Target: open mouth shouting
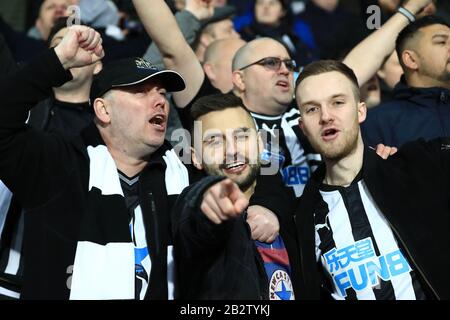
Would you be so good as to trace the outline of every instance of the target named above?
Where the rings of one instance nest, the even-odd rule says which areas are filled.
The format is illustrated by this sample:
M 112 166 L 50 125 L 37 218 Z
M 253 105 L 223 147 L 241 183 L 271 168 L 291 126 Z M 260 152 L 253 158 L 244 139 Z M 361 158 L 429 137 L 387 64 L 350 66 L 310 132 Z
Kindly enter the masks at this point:
M 164 131 L 166 128 L 166 116 L 163 114 L 156 114 L 158 115 L 154 115 L 149 121 L 150 124 L 156 129 L 160 131 Z
M 338 136 L 339 130 L 338 130 L 334 128 L 329 128 L 324 130 L 323 130 L 321 135 L 323 140 L 325 141 L 329 141 L 333 140 Z
M 276 82 L 276 86 L 282 90 L 283 91 L 289 91 L 290 89 L 290 85 L 288 81 L 286 80 L 280 80 Z

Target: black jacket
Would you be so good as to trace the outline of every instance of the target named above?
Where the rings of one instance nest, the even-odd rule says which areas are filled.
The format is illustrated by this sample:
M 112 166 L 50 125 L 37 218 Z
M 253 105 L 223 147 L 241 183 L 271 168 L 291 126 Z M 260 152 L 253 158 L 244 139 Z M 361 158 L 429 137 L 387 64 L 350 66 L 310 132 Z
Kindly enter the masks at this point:
M 399 242 L 403 247 L 408 260 L 417 271 L 423 287 L 429 298 L 450 299 L 450 282 L 447 272 L 450 265 L 450 257 L 448 250 L 450 239 L 448 228 L 450 224 L 450 143 L 441 138 L 427 143 L 422 140 L 404 145 L 396 154 L 383 161 L 373 150 L 366 148 L 364 154 L 362 176 L 374 200 L 386 218 Z M 308 299 L 319 299 L 323 282 L 321 268 L 316 262 L 314 225 L 313 216 L 320 198 L 319 185 L 326 173 L 323 165 L 314 173 L 298 203 L 296 221 L 299 238 L 302 269 L 303 292 Z
M 374 146 L 380 143 L 387 145 L 399 147 L 407 142 L 422 138 L 428 140 L 440 137 L 446 137 L 450 136 L 450 91 L 446 89 L 437 87 L 431 88 L 415 88 L 406 85 L 403 78 L 394 88 L 392 100 L 368 111 L 367 118 L 361 127 L 364 141 L 367 145 Z
M 0 93 L 3 98 L 0 108 L 0 178 L 17 197 L 26 211 L 24 237 L 24 281 L 22 298 L 68 299 L 70 292 L 68 286 L 70 275 L 70 266 L 73 265 L 78 242 L 85 240 L 92 223 L 103 226 L 101 233 L 95 233 L 96 243 L 104 245 L 113 242 L 121 242 L 131 239 L 127 214 L 122 216 L 113 214 L 117 206 L 125 209 L 124 199 L 110 196 L 113 207 L 89 207 L 94 204 L 88 202 L 90 166 L 86 146 L 104 144 L 95 125 L 89 127 L 79 136 L 70 141 L 58 135 L 40 132 L 30 128 L 25 123 L 29 108 L 50 95 L 53 87 L 59 86 L 71 79 L 70 72 L 63 69 L 53 49 L 0 83 Z M 171 243 L 169 213 L 173 197 L 167 195 L 165 184 L 165 164 L 163 158 L 164 153 L 170 146 L 166 144 L 154 153 L 140 176 L 140 197 L 147 237 L 152 263 L 147 299 L 167 299 L 167 246 Z M 151 206 L 148 197 L 151 192 L 155 206 Z M 95 216 L 89 216 L 86 212 L 95 212 Z
M 16 65 L 11 53 L 5 40 L 2 34 L 0 34 L 0 62 L 1 60 L 0 69 L 0 77 L 3 77 L 11 73 L 16 70 Z
M 69 139 L 76 136 L 93 121 L 94 114 L 88 102 L 82 103 L 71 103 L 59 101 L 52 96 L 40 102 L 36 106 L 31 109 L 27 124 L 40 131 L 57 133 Z M 4 226 L 0 236 L 0 286 L 10 291 L 19 292 L 22 281 L 23 262 L 22 249 L 23 230 L 20 225 L 23 218 L 22 206 L 13 195 L 10 203 L 2 203 L 4 210 L 1 214 L 6 214 Z M 10 259 L 12 254 L 14 254 L 15 259 Z M 10 297 L 14 294 L 8 293 Z M 18 268 L 13 268 L 16 264 Z
M 27 123 L 32 127 L 47 132 L 58 133 L 70 139 L 76 136 L 86 127 L 91 124 L 94 117 L 93 107 L 89 105 L 89 102 L 81 103 L 73 103 L 58 101 L 53 96 L 40 102 L 30 111 L 30 115 Z
M 245 213 L 235 219 L 230 220 L 219 225 L 213 223 L 199 210 L 204 191 L 224 177 L 209 176 L 186 188 L 179 197 L 174 207 L 172 217 L 175 257 L 180 291 L 178 295 L 180 299 L 250 299 L 254 300 L 269 299 L 268 282 L 262 259 L 251 237 L 251 232 L 247 223 Z M 258 204 L 270 209 L 277 214 L 280 224 L 280 234 L 283 239 L 288 254 L 291 267 L 291 279 L 296 297 L 299 290 L 299 260 L 296 254 L 298 250 L 290 204 L 285 197 L 283 185 L 279 175 L 259 177 L 257 184 L 262 188 L 254 192 L 249 204 Z M 267 192 L 262 192 L 263 187 Z M 277 211 L 282 208 L 283 212 Z
M 183 299 L 220 299 L 224 300 L 235 299 L 248 299 L 255 300 L 268 299 L 267 280 L 261 258 L 251 238 L 248 226 L 245 222 L 245 214 L 219 225 L 213 223 L 200 211 L 200 204 L 206 189 L 223 178 L 212 176 L 203 179 L 187 188 L 183 191 L 175 205 L 172 218 L 173 224 L 175 259 L 177 263 L 177 271 L 180 291 L 177 297 Z

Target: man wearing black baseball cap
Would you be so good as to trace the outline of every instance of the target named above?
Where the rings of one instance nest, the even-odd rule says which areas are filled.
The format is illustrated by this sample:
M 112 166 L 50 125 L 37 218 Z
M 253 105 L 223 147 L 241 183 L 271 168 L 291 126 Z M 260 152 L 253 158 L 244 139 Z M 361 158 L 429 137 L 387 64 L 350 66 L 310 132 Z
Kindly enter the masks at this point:
M 99 131 L 106 143 L 110 142 L 108 148 L 111 153 L 118 152 L 116 162 L 122 162 L 128 168 L 129 161 L 133 162 L 137 161 L 141 163 L 124 173 L 131 177 L 139 173 L 146 164 L 140 160 L 147 158 L 149 152 L 153 153 L 163 144 L 166 130 L 169 108 L 166 96 L 167 92 L 182 91 L 185 87 L 184 79 L 176 72 L 169 70 L 160 70 L 149 62 L 141 58 L 127 58 L 105 65 L 101 72 L 95 76 L 91 88 L 90 101 L 93 106 Z M 130 155 L 137 156 L 139 159 L 129 159 Z
M 91 88 L 91 102 L 94 102 L 95 98 L 101 97 L 108 91 L 115 88 L 122 88 L 137 85 L 151 79 L 156 79 L 160 80 L 164 87 L 169 92 L 181 91 L 186 87 L 183 79 L 177 72 L 170 70 L 161 70 L 156 66 L 144 59 L 136 57 L 137 58 L 127 58 L 114 61 L 106 65 L 100 73 L 94 77 L 94 81 Z
M 59 44 L 12 76 L 1 80 L 0 94 L 6 97 L 0 107 L 0 178 L 22 203 L 25 211 L 24 240 L 27 256 L 24 262 L 24 276 L 21 299 L 171 299 L 174 295 L 174 273 L 169 214 L 174 198 L 190 183 L 187 170 L 169 144 L 164 141 L 168 108 L 165 92 L 184 90 L 184 80 L 176 72 L 154 68 L 149 62 L 136 58 L 117 61 L 105 66 L 94 79 L 90 96 L 95 115 L 94 122 L 73 139 L 31 129 L 25 123 L 30 108 L 51 93 L 52 88 L 71 80 L 71 69 L 94 63 L 104 55 L 99 34 L 86 26 L 71 26 Z

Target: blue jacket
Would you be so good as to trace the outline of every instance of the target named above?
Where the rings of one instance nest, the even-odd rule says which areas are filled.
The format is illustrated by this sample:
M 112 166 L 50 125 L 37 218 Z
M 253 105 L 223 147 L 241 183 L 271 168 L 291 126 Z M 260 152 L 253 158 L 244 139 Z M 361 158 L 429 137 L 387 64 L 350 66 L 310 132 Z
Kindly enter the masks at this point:
M 395 86 L 393 94 L 393 100 L 383 104 L 369 111 L 366 121 L 362 125 L 362 132 L 364 141 L 367 145 L 374 146 L 379 143 L 398 147 L 409 141 L 416 140 L 420 138 L 427 140 L 450 135 L 450 90 L 438 87 L 428 88 L 416 88 L 407 86 L 403 79 Z

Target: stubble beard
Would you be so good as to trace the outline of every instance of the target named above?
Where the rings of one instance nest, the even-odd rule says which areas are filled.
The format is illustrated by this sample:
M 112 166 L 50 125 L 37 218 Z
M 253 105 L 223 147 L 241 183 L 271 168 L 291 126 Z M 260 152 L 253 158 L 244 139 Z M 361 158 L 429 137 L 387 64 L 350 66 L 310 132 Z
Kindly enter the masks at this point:
M 260 163 L 252 164 L 247 161 L 246 162 L 249 169 L 248 172 L 244 178 L 236 180 L 232 177 L 228 177 L 231 179 L 237 184 L 242 192 L 244 192 L 252 186 L 260 172 Z M 203 168 L 208 175 L 216 175 L 218 176 L 227 177 L 224 172 L 221 165 L 217 166 L 214 166 L 203 164 Z M 241 177 L 239 174 L 239 176 L 235 175 L 235 177 Z
M 321 154 L 324 160 L 328 160 L 334 162 L 336 162 L 346 157 L 356 150 L 357 145 L 358 141 L 359 130 L 359 126 L 356 122 L 351 129 L 347 131 L 340 131 L 339 135 L 343 135 L 343 141 L 335 141 L 330 143 L 318 142 L 311 142 L 312 146 L 317 152 Z

